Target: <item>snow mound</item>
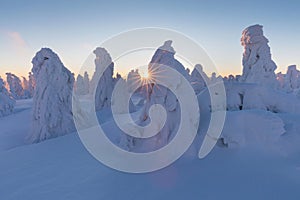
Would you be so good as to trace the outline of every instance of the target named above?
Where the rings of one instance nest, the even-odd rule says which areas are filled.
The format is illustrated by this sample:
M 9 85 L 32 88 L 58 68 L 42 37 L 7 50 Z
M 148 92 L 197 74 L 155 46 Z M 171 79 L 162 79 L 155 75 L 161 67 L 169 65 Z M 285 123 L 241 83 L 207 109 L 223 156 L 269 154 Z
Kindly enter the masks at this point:
M 282 91 L 259 85 L 255 84 L 244 83 L 232 82 L 225 82 L 226 96 L 226 105 L 227 105 L 226 109 L 230 111 L 243 110 L 247 110 L 256 109 L 270 111 L 276 113 L 300 113 L 300 100 L 293 94 L 288 94 Z M 204 92 L 209 93 L 206 89 Z
M 264 145 L 273 144 L 279 140 L 280 136 L 285 133 L 284 124 L 281 118 L 276 115 L 276 114 L 259 110 L 248 110 L 246 111 L 242 111 L 228 112 L 223 131 L 221 137 L 222 142 L 229 147 L 242 147 L 246 146 L 251 145 L 256 147 Z
M 72 93 L 74 81 L 73 75 L 63 64 L 60 60 L 57 54 L 55 54 L 50 48 L 42 48 L 35 56 L 32 61 L 33 66 L 32 70 L 36 83 L 33 100 L 33 105 L 32 126 L 28 140 L 33 143 L 38 142 L 69 133 L 75 130 L 75 127 L 73 122 L 72 107 Z
M 277 113 L 300 113 L 300 101 L 295 95 L 291 94 L 287 94 L 283 92 L 265 87 L 254 85 L 250 85 L 245 87 L 244 88 L 243 105 L 243 109 L 259 109 L 271 111 Z

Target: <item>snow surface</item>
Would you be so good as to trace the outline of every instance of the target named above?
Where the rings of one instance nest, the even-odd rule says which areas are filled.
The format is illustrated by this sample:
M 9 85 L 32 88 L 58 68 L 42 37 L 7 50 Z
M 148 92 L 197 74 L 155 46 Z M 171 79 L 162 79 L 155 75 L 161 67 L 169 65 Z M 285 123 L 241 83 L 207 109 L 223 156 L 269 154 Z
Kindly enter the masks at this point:
M 8 150 L 15 147 L 24 145 L 26 142 L 25 138 L 29 132 L 30 126 L 30 117 L 32 110 L 32 99 L 28 99 L 24 100 L 17 100 L 15 105 L 13 114 L 5 117 L 6 118 L 0 118 L 0 125 L 1 129 L 0 134 L 0 151 L 7 150 Z M 17 121 L 17 125 L 15 125 L 16 123 Z
M 17 107 L 26 109 L 14 114 L 0 119 L 1 127 L 0 137 L 3 144 L 10 142 L 11 146 L 1 147 L 0 154 L 0 189 L 1 199 L 9 200 L 15 200 L 19 199 L 28 200 L 36 199 L 51 200 L 55 199 L 62 200 L 70 199 L 75 200 L 90 199 L 129 199 L 133 200 L 146 199 L 207 199 L 287 199 L 296 200 L 300 198 L 299 186 L 300 182 L 300 160 L 299 156 L 300 150 L 299 144 L 300 140 L 300 114 L 287 114 L 271 113 L 267 111 L 242 111 L 243 118 L 248 117 L 242 124 L 237 123 L 238 111 L 228 115 L 223 135 L 236 135 L 240 134 L 244 136 L 243 131 L 249 127 L 259 125 L 254 131 L 259 129 L 261 134 L 257 133 L 253 137 L 258 139 L 271 136 L 274 132 L 264 132 L 269 130 L 269 124 L 260 121 L 266 115 L 271 115 L 283 122 L 287 131 L 282 135 L 273 135 L 278 140 L 268 145 L 258 145 L 251 143 L 243 147 L 226 148 L 222 145 L 216 146 L 213 151 L 204 159 L 200 160 L 195 156 L 201 143 L 200 135 L 183 157 L 170 166 L 156 172 L 144 174 L 129 174 L 116 171 L 105 166 L 94 159 L 85 149 L 75 133 L 45 141 L 37 144 L 20 146 L 25 132 L 29 131 L 30 113 L 30 101 L 24 102 L 17 101 Z M 110 133 L 118 131 L 113 121 L 109 120 L 103 123 L 104 129 L 110 130 Z M 20 127 L 12 126 L 16 121 L 21 122 Z M 100 115 L 104 115 L 101 110 Z

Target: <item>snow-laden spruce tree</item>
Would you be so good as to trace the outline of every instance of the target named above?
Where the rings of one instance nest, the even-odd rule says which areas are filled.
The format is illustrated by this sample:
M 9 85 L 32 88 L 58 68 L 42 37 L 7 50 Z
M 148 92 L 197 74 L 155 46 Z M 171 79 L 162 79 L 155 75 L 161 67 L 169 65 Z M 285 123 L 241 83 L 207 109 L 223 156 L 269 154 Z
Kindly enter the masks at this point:
M 11 97 L 9 93 L 5 87 L 5 84 L 2 78 L 0 76 L 0 117 L 2 117 L 11 114 L 13 111 L 15 103 L 15 100 Z
M 140 87 L 142 83 L 141 77 L 137 68 L 136 70 L 132 70 L 128 73 L 127 78 L 127 83 L 129 92 L 134 92 L 134 89 Z
M 209 82 L 209 79 L 205 72 L 204 73 L 203 68 L 200 64 L 196 64 L 191 74 L 191 83 L 194 89 L 196 94 L 197 94 L 205 88 L 207 83 Z
M 85 71 L 84 76 L 83 76 L 79 74 L 78 75 L 76 79 L 75 86 L 75 88 L 76 94 L 81 95 L 85 95 L 89 93 L 89 77 L 87 71 L 86 73 Z
M 84 93 L 84 94 L 88 94 L 89 93 L 90 85 L 90 81 L 88 73 L 85 71 L 83 78 L 83 87 L 85 92 Z
M 33 97 L 33 89 L 32 80 L 30 80 L 30 76 L 28 81 L 25 77 L 22 77 L 22 81 L 23 93 L 23 97 L 24 99 L 28 99 Z
M 75 90 L 76 94 L 80 95 L 84 95 L 85 93 L 84 83 L 84 79 L 82 75 L 78 74 L 77 78 L 76 79 Z
M 28 89 L 32 97 L 33 97 L 35 85 L 35 80 L 33 75 L 32 72 L 29 72 L 28 79 Z
M 16 100 L 24 98 L 24 92 L 23 90 L 22 83 L 19 77 L 18 77 L 14 74 L 10 73 L 6 73 L 7 78 L 7 82 L 9 86 L 9 91 L 14 99 L 16 99 Z
M 141 116 L 143 120 L 148 119 L 149 109 L 153 104 L 160 104 L 164 107 L 167 112 L 167 120 L 165 125 L 161 131 L 153 138 L 155 143 L 155 147 L 160 147 L 166 145 L 176 133 L 180 120 L 180 106 L 178 101 L 175 95 L 168 88 L 155 84 L 153 84 L 151 92 L 149 91 L 145 107 L 145 111 L 142 116 Z M 157 49 L 152 58 L 148 67 L 148 69 L 154 78 L 155 81 L 155 76 L 160 76 L 160 74 L 155 72 L 163 69 L 156 69 L 166 66 L 170 67 L 174 69 L 180 73 L 188 81 L 190 77 L 184 66 L 177 60 L 175 58 L 175 51 L 172 45 L 172 41 L 170 40 L 165 42 L 162 46 Z
M 297 70 L 296 65 L 292 65 L 290 66 L 289 66 L 286 74 L 284 80 L 284 90 L 286 90 L 288 92 L 292 92 L 298 89 L 300 85 L 299 78 L 300 80 L 300 72 Z
M 210 84 L 214 84 L 218 83 L 223 80 L 222 76 L 221 75 L 217 76 L 216 72 L 214 72 L 211 74 L 210 81 L 209 79 Z
M 249 83 L 256 83 L 262 85 L 269 86 L 273 88 L 277 87 L 276 76 L 274 72 L 277 67 L 273 60 L 272 61 L 271 55 L 270 48 L 268 44 L 268 39 L 264 36 L 263 31 L 263 26 L 259 25 L 254 25 L 247 28 L 243 31 L 241 39 L 241 43 L 244 48 L 243 59 L 242 58 L 243 68 L 242 81 Z
M 122 79 L 121 75 L 117 72 L 116 77 L 114 79 L 114 85 L 121 79 Z
M 63 64 L 57 55 L 50 48 L 42 48 L 35 56 L 32 61 L 33 66 L 32 69 L 36 85 L 34 92 L 33 101 L 32 124 L 28 140 L 32 143 L 39 142 L 51 138 L 67 134 L 75 130 L 72 113 L 72 92 L 74 81 L 73 75 Z
M 165 76 L 160 73 L 164 73 L 164 68 L 166 66 L 178 71 L 186 80 L 189 80 L 189 75 L 183 65 L 179 61 L 174 58 L 175 51 L 171 45 L 172 41 L 168 40 L 162 46 L 157 49 L 152 58 L 148 66 L 148 70 L 151 77 L 150 78 L 151 83 L 149 85 L 147 92 L 146 102 L 143 111 L 140 116 L 140 120 L 139 124 L 143 125 L 149 123 L 149 110 L 153 104 L 159 104 L 164 107 L 166 112 L 167 116 L 166 122 L 161 130 L 153 137 L 141 140 L 128 136 L 123 137 L 121 141 L 121 146 L 130 150 L 135 151 L 135 144 L 143 147 L 142 151 L 151 151 L 161 147 L 167 144 L 176 134 L 177 130 L 180 123 L 180 106 L 176 97 L 171 90 L 161 85 L 155 84 L 155 77 L 160 77 Z M 174 76 L 174 84 L 180 84 L 180 78 Z M 141 142 L 143 144 L 137 144 Z
M 112 61 L 111 57 L 107 51 L 103 48 L 99 47 L 92 52 L 96 55 L 95 61 L 95 65 L 96 67 L 95 72 L 91 81 L 91 91 L 92 95 L 96 88 L 95 97 L 95 109 L 98 111 L 105 107 L 109 107 L 111 104 L 111 97 L 115 82 L 113 78 L 114 64 Z
M 30 98 L 30 95 L 28 91 L 28 80 L 24 77 L 22 75 L 22 85 L 24 98 Z

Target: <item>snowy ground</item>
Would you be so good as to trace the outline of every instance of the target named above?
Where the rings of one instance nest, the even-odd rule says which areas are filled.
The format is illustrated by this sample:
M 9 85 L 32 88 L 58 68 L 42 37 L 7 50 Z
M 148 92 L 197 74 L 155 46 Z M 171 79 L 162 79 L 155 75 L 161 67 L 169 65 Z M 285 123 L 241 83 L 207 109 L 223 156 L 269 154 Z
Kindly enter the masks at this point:
M 14 114 L 1 118 L 0 119 L 0 151 L 11 149 L 15 147 L 23 145 L 26 141 L 25 142 L 26 135 L 27 135 L 30 128 L 30 115 L 32 104 L 32 100 L 30 99 L 28 100 L 18 100 L 16 103 L 15 109 L 14 110 Z M 1 163 L 3 162 L 1 159 Z
M 300 144 L 300 115 L 282 114 L 275 114 L 263 111 L 240 111 L 228 114 L 223 135 L 230 135 L 233 130 L 237 131 L 232 135 L 244 134 L 239 132 L 257 125 L 253 130 L 257 133 L 267 130 L 261 126 L 261 115 L 270 115 L 270 125 L 278 125 L 278 118 L 283 121 L 286 132 L 270 144 L 255 145 L 255 141 L 246 145 L 229 148 L 217 146 L 205 159 L 201 160 L 196 157 L 199 146 L 197 140 L 184 156 L 167 168 L 156 172 L 145 174 L 127 174 L 110 169 L 97 161 L 85 150 L 76 133 L 53 139 L 37 144 L 25 145 L 25 137 L 29 130 L 31 104 L 30 100 L 17 101 L 16 112 L 12 115 L 0 119 L 0 200 L 30 200 L 37 199 L 50 200 L 57 199 L 65 200 L 69 199 L 76 200 L 86 199 L 90 200 L 99 199 L 210 199 L 300 199 Z M 235 129 L 238 116 L 253 120 L 250 124 L 241 125 Z M 106 121 L 104 127 L 113 131 L 112 122 Z

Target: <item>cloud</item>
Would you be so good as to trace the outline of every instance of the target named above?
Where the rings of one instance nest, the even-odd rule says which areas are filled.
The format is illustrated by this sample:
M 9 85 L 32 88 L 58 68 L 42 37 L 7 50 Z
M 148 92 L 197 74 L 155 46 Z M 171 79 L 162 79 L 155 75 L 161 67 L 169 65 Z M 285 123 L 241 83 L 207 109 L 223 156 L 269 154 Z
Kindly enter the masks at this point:
M 0 28 L 0 39 L 1 43 L 0 48 L 1 53 L 0 58 L 0 75 L 3 75 L 4 72 L 13 72 L 17 74 L 21 74 L 23 75 L 27 74 L 28 69 L 31 65 L 31 59 L 33 54 L 32 50 L 26 41 L 19 32 L 6 29 Z
M 8 34 L 9 38 L 13 41 L 15 45 L 22 47 L 26 47 L 27 46 L 26 43 L 20 34 L 21 33 L 15 32 L 8 32 Z
M 12 49 L 17 53 L 20 54 L 24 54 L 28 53 L 29 49 L 29 47 L 28 45 L 19 32 L 13 31 L 5 31 L 5 35 L 6 35 L 8 39 Z

